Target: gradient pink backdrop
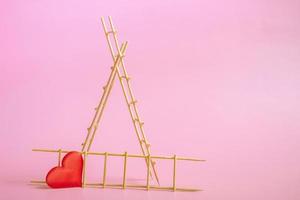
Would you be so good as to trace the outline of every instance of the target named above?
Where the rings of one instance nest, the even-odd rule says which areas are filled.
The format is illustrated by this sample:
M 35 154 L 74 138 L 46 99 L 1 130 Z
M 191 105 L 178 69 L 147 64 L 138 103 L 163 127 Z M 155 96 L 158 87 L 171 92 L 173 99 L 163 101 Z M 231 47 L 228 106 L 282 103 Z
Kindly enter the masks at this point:
M 300 199 L 300 107 L 300 2 L 296 0 L 227 0 L 195 1 L 190 0 L 108 1 L 35 0 L 21 1 L 2 1 L 0 9 L 0 67 L 0 106 L 1 144 L 0 199 L 173 199 L 197 199 L 214 200 L 218 199 L 243 200 L 253 199 L 292 200 Z M 56 164 L 56 155 L 30 152 L 32 148 L 54 148 L 79 149 L 108 75 L 111 60 L 100 22 L 100 16 L 112 15 L 122 41 L 128 40 L 129 44 L 125 62 L 132 78 L 132 83 L 142 118 L 145 122 L 145 129 L 154 154 L 174 154 L 192 156 L 207 159 L 207 163 L 179 166 L 179 182 L 183 187 L 188 185 L 203 188 L 204 192 L 190 193 L 179 193 L 154 191 L 148 192 L 132 190 L 74 189 L 52 190 L 27 184 L 30 179 L 44 178 L 47 170 Z M 112 94 L 92 150 L 103 151 L 140 153 L 119 84 L 115 84 Z M 129 160 L 129 182 L 144 182 L 143 164 Z M 99 180 L 102 160 L 91 160 L 88 180 Z M 171 174 L 168 169 L 172 164 L 158 162 L 158 167 L 163 184 L 170 183 Z M 117 160 L 111 160 L 110 181 L 119 181 L 121 170 Z

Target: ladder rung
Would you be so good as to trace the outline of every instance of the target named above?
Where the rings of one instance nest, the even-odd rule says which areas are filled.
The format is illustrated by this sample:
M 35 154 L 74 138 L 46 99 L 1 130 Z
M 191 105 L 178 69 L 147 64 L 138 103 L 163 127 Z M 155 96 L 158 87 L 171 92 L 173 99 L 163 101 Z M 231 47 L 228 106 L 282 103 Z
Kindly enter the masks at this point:
M 114 55 L 115 60 L 118 56 L 121 58 L 125 57 L 125 55 L 121 54 L 122 55 L 116 54 L 118 55 Z
M 111 34 L 116 34 L 118 32 L 116 31 L 108 31 L 107 30 L 106 35 Z
M 137 100 L 134 100 L 130 102 L 129 105 L 129 106 L 137 103 Z
M 96 110 L 99 108 L 97 107 L 93 108 Z
M 140 126 L 143 126 L 144 124 L 145 123 L 136 118 L 135 120 L 134 118 L 134 121 L 139 123 Z
M 104 91 L 106 89 L 106 85 L 102 87 Z
M 155 165 L 157 163 L 155 161 L 151 160 L 152 165 Z
M 122 76 L 119 78 L 123 79 L 122 78 L 127 80 L 128 82 L 131 78 L 128 76 Z
M 143 126 L 144 124 L 144 122 L 140 121 L 141 120 L 137 118 L 133 120 L 136 122 L 139 122 L 140 126 Z
M 139 122 L 139 124 L 143 125 L 145 123 L 139 120 L 141 119 L 135 118 L 134 120 L 135 122 Z
M 97 129 L 98 125 L 99 124 L 96 124 L 92 125 L 92 126 L 87 128 L 88 132 L 89 131 L 93 128 Z
M 147 147 L 148 148 L 152 145 L 144 140 L 139 141 L 141 142 L 142 145 L 144 143 Z

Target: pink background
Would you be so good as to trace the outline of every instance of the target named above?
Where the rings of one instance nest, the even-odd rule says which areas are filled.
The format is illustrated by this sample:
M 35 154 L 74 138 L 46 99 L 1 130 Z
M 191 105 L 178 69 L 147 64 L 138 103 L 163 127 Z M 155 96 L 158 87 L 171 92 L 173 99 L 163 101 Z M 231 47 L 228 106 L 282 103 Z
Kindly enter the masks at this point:
M 207 200 L 224 199 L 252 199 L 293 200 L 300 199 L 300 107 L 300 2 L 296 0 L 246 0 L 176 1 L 172 0 L 130 1 L 95 1 L 53 0 L 2 1 L 0 9 L 0 68 L 0 104 L 1 146 L 0 199 L 185 199 L 203 199 Z M 31 179 L 43 178 L 49 169 L 56 164 L 56 155 L 31 152 L 31 148 L 61 148 L 79 150 L 105 83 L 112 63 L 100 23 L 100 16 L 112 15 L 122 41 L 128 40 L 129 44 L 125 60 L 128 71 L 132 77 L 132 83 L 142 118 L 145 122 L 145 131 L 152 145 L 153 154 L 171 155 L 176 154 L 208 159 L 205 163 L 180 164 L 178 170 L 178 184 L 182 186 L 195 186 L 205 190 L 194 193 L 101 189 L 71 189 L 53 190 L 28 184 Z M 92 150 L 101 151 L 140 153 L 119 83 L 114 88 Z M 129 160 L 128 183 L 145 183 L 145 168 L 142 162 Z M 88 181 L 100 181 L 102 161 L 96 158 L 89 161 Z M 110 182 L 119 182 L 122 172 L 121 160 L 111 159 L 108 177 Z M 157 162 L 163 186 L 171 183 L 171 163 Z

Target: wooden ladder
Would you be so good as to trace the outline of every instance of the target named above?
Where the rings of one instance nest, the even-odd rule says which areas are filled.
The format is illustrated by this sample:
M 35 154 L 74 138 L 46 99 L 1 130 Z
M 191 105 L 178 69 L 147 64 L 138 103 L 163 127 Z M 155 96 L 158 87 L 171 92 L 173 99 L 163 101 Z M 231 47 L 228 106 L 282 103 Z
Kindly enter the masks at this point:
M 120 82 L 121 86 L 128 108 L 134 127 L 135 132 L 141 149 L 144 156 L 151 156 L 150 145 L 145 135 L 145 132 L 143 127 L 144 123 L 141 121 L 139 113 L 137 107 L 137 101 L 133 94 L 131 87 L 130 78 L 126 70 L 123 58 L 124 58 L 128 42 L 122 43 L 120 48 L 117 36 L 117 32 L 113 24 L 111 17 L 108 17 L 110 27 L 110 31 L 108 31 L 105 22 L 104 18 L 102 16 L 101 20 L 103 28 L 110 52 L 113 60 L 113 64 L 110 75 L 105 86 L 103 87 L 104 91 L 97 107 L 95 108 L 96 112 L 92 121 L 89 127 L 85 140 L 82 144 L 82 151 L 89 152 L 92 144 L 101 118 L 108 98 L 110 93 L 116 76 L 117 76 Z M 159 184 L 159 179 L 156 171 L 155 164 L 154 160 L 145 158 L 146 166 L 150 166 L 150 176 L 153 177 L 153 173 L 158 184 Z M 110 37 L 112 35 L 114 44 L 117 52 L 115 53 Z

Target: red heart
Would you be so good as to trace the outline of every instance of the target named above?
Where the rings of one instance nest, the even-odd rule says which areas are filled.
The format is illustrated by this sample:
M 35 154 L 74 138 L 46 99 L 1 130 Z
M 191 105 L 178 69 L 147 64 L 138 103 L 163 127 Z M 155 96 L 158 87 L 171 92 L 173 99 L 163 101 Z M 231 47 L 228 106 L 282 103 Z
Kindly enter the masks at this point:
M 46 177 L 46 182 L 50 187 L 55 188 L 77 187 L 82 187 L 82 178 L 83 160 L 82 155 L 78 152 L 72 151 L 74 152 L 70 152 L 65 155 L 62 161 L 62 166 L 60 167 L 55 167 L 51 169 L 48 173 Z

